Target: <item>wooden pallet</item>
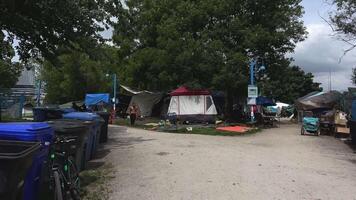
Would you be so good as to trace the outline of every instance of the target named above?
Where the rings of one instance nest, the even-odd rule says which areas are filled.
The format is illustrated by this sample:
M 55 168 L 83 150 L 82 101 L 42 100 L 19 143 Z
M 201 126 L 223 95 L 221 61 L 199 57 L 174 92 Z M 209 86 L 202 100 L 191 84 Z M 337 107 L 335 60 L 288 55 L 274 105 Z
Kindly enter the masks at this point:
M 335 133 L 349 134 L 350 134 L 350 129 L 344 126 L 336 126 L 335 131 L 337 132 Z

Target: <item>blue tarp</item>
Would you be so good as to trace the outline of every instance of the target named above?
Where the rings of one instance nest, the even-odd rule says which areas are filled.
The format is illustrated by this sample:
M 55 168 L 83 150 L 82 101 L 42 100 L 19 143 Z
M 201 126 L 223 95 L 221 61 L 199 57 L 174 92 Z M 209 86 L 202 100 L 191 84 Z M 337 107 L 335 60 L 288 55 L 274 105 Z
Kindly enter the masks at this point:
M 104 94 L 86 94 L 85 101 L 85 105 L 87 106 L 96 105 L 100 103 L 108 103 L 106 104 L 110 103 L 110 95 L 106 93 L 102 93 Z
M 260 96 L 256 98 L 256 103 L 257 105 L 268 106 L 275 106 L 276 104 L 274 103 L 272 99 L 267 98 L 267 97 Z
M 303 119 L 303 123 L 304 125 L 309 124 L 315 126 L 317 126 L 319 122 L 319 119 L 318 118 L 310 117 L 304 117 Z

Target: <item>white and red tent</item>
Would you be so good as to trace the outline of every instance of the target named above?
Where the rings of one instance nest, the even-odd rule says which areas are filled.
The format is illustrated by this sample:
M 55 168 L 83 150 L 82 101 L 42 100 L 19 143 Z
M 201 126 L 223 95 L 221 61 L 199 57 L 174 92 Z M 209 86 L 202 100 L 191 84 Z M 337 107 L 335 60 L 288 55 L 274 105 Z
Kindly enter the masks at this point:
M 206 90 L 198 90 L 187 88 L 189 87 L 182 86 L 175 90 L 170 93 L 171 97 L 170 104 L 168 110 L 168 114 L 175 113 L 179 119 L 184 121 L 201 122 L 207 122 L 214 121 L 216 114 L 217 116 L 217 111 L 212 97 L 210 91 Z

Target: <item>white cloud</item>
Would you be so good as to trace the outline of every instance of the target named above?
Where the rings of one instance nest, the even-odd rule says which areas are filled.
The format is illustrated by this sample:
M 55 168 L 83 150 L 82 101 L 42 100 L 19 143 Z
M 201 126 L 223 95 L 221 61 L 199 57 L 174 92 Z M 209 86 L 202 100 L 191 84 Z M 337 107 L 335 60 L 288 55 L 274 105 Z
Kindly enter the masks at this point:
M 298 44 L 293 55 L 296 64 L 303 68 L 307 72 L 312 72 L 315 76 L 315 81 L 322 83 L 324 90 L 329 90 L 329 74 L 331 70 L 332 89 L 345 90 L 352 85 L 350 80 L 351 78 L 351 71 L 353 67 L 356 67 L 356 51 L 350 52 L 340 60 L 343 54 L 344 50 L 348 48 L 346 44 L 332 36 L 332 29 L 326 24 L 321 23 L 317 24 L 311 24 L 307 25 L 307 30 L 309 33 L 308 38 L 303 42 Z

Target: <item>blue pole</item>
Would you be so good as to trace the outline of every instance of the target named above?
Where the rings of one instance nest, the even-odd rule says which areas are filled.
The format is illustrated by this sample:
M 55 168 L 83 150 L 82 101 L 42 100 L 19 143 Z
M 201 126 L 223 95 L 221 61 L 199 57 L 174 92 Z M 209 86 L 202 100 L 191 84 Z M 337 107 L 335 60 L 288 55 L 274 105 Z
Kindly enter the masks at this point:
M 113 98 L 114 102 L 113 107 L 114 111 L 114 115 L 116 115 L 116 96 L 117 78 L 116 74 L 113 74 L 113 96 L 114 96 Z
M 254 76 L 255 70 L 256 60 L 254 59 L 253 58 L 250 62 L 249 66 L 250 70 L 250 85 L 254 85 L 255 84 L 254 81 Z M 252 108 L 253 108 L 251 105 L 251 123 L 254 123 L 254 114 Z
M 254 69 L 256 64 L 256 60 L 254 59 L 253 58 L 250 62 L 250 66 L 249 64 L 250 70 L 250 85 L 254 85 Z

